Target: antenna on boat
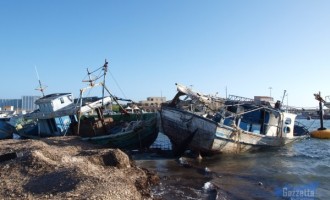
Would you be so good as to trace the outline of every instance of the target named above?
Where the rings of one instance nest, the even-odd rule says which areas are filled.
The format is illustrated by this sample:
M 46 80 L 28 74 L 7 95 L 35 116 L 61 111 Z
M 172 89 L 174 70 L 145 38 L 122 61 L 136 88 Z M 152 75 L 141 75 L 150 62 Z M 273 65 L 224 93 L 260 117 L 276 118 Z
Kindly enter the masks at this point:
M 284 98 L 286 94 L 286 90 L 285 89 L 282 97 L 281 105 L 282 103 L 283 105 Z
M 38 90 L 43 94 L 41 95 L 45 96 L 44 93 L 44 89 L 48 87 L 46 86 L 42 86 L 41 81 L 39 77 L 38 70 L 37 72 L 37 68 L 35 65 L 35 69 L 39 84 L 39 88 L 34 89 L 37 90 Z
M 88 67 L 87 69 L 87 73 L 88 79 L 85 79 L 81 81 L 90 83 L 88 84 L 89 86 L 80 90 L 80 97 L 78 103 L 77 101 L 77 105 L 79 102 L 78 121 L 78 128 L 77 132 L 79 135 L 80 123 L 80 119 L 82 114 L 81 110 L 83 98 L 83 94 L 87 89 L 91 89 L 97 86 L 102 86 L 102 108 L 104 105 L 104 94 L 105 88 L 110 95 L 114 100 L 114 98 L 106 87 L 105 84 L 105 80 L 108 67 L 108 63 L 106 59 L 105 58 L 105 62 L 103 66 L 93 71 L 89 71 Z M 97 83 L 95 83 L 96 81 L 102 77 L 103 75 L 103 82 Z M 103 70 L 103 74 L 99 74 L 98 76 L 93 75 L 97 72 L 100 72 L 100 70 Z
M 87 67 L 86 71 L 87 69 L 88 80 L 84 80 L 81 82 L 87 82 L 90 84 L 88 85 L 92 87 L 93 85 L 94 87 L 94 82 L 96 79 L 95 77 L 94 80 L 91 76 L 91 74 L 94 72 L 89 72 L 89 70 Z

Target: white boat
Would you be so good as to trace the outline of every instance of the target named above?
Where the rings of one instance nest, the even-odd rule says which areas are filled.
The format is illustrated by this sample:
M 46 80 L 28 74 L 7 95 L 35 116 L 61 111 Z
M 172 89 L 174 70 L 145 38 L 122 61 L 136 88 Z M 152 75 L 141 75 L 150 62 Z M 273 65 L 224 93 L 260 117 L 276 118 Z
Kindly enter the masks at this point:
M 44 96 L 34 102 L 40 108 L 32 112 L 22 116 L 25 120 L 33 122 L 32 124 L 30 123 L 23 127 L 18 129 L 19 134 L 23 137 L 43 137 L 58 136 L 65 135 L 68 130 L 69 125 L 70 121 L 68 117 L 71 116 L 73 119 L 76 114 L 77 107 L 74 101 L 73 97 L 71 93 L 55 93 Z
M 330 96 L 325 96 L 324 103 L 322 104 L 328 108 L 330 108 Z
M 11 117 L 13 117 L 16 113 L 16 111 L 6 111 L 8 110 L 2 111 L 0 109 L 0 121 L 9 121 Z
M 178 92 L 171 102 L 162 105 L 161 112 L 161 123 L 164 134 L 168 136 L 172 144 L 173 150 L 179 154 L 188 149 L 201 153 L 209 154 L 226 153 L 238 153 L 258 149 L 264 147 L 279 147 L 295 141 L 300 140 L 308 136 L 308 130 L 295 122 L 296 115 L 282 111 L 279 107 L 275 108 L 268 102 L 259 101 L 255 102 L 251 100 L 246 101 L 234 100 L 228 100 L 212 97 L 209 95 L 204 95 L 198 92 L 194 92 L 189 88 L 177 83 L 177 88 Z M 214 108 L 214 102 L 217 102 L 218 106 Z

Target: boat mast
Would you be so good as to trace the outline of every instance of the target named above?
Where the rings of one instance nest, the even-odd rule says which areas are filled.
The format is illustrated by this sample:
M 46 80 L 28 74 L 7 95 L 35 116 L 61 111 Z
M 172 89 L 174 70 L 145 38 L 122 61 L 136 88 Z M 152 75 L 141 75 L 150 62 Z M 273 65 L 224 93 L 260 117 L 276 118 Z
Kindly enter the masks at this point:
M 101 67 L 93 71 L 90 72 L 88 68 L 87 69 L 88 80 L 83 80 L 83 82 L 88 82 L 89 84 L 89 86 L 80 90 L 79 111 L 78 109 L 78 125 L 77 134 L 79 135 L 80 128 L 80 124 L 82 112 L 81 111 L 83 98 L 83 94 L 87 89 L 91 89 L 97 86 L 101 85 L 102 87 L 102 108 L 104 105 L 104 90 L 106 89 L 109 93 L 112 98 L 114 98 L 113 97 L 107 88 L 105 88 L 105 81 L 107 69 L 108 62 L 105 59 L 105 64 Z M 102 68 L 103 72 L 104 70 L 103 77 L 103 82 L 97 83 L 94 82 L 99 79 L 102 75 L 95 77 L 94 77 L 91 75 L 95 73 Z M 97 113 L 99 114 L 101 113 Z
M 283 96 L 282 96 L 281 104 L 280 104 L 282 106 L 283 105 L 283 101 L 284 101 L 285 96 L 287 96 L 286 92 L 287 92 L 285 89 L 283 93 Z M 288 111 L 288 99 L 287 100 L 286 112 Z M 288 97 L 287 97 L 288 98 Z
M 38 72 L 36 67 L 35 65 L 35 69 L 39 84 L 39 88 L 36 88 L 36 90 L 39 90 L 42 94 L 43 98 L 45 96 L 44 93 L 44 88 L 45 90 L 46 86 L 43 87 L 41 83 L 41 80 L 40 80 Z

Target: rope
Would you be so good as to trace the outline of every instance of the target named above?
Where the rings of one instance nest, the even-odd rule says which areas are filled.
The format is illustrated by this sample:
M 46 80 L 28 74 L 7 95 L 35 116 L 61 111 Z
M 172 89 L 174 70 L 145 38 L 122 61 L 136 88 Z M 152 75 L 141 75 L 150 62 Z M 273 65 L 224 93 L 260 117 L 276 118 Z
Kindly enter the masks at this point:
M 120 87 L 118 83 L 110 71 L 109 72 L 111 76 L 114 80 L 116 85 L 119 89 L 124 97 L 127 98 L 123 91 Z
M 308 130 L 312 127 L 316 120 L 315 118 L 311 125 L 307 128 Z
M 221 117 L 225 118 L 224 119 L 233 117 L 234 116 L 238 116 L 248 113 L 258 110 L 260 110 L 266 107 L 260 107 L 260 108 L 249 110 L 245 112 L 239 113 L 234 113 L 227 110 L 226 109 L 226 113 L 230 113 L 230 115 L 226 117 L 221 114 Z

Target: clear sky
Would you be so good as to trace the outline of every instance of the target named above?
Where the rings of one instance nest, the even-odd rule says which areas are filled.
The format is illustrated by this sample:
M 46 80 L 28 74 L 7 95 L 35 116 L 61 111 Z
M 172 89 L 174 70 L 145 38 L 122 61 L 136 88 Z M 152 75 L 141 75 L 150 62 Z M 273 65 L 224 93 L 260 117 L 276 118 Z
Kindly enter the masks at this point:
M 190 86 L 206 94 L 216 94 L 223 97 L 230 94 L 252 98 L 253 96 L 270 95 L 276 100 L 282 98 L 284 89 L 288 91 L 288 99 L 283 100 L 292 106 L 303 107 L 317 107 L 318 103 L 314 98 L 313 94 L 321 91 L 322 96 L 330 95 L 330 0 L 324 0 L 167 0 L 53 0 L 0 0 L 0 61 L 1 77 L 0 98 L 19 98 L 23 95 L 41 95 L 36 89 L 38 85 L 35 65 L 43 84 L 48 86 L 45 93 L 72 92 L 76 98 L 80 89 L 87 85 L 81 81 L 86 77 L 86 68 L 94 69 L 103 65 L 105 58 L 109 61 L 109 73 L 107 77 L 107 85 L 116 96 L 128 98 L 138 101 L 150 96 L 164 96 L 169 100 L 176 94 L 175 82 Z

